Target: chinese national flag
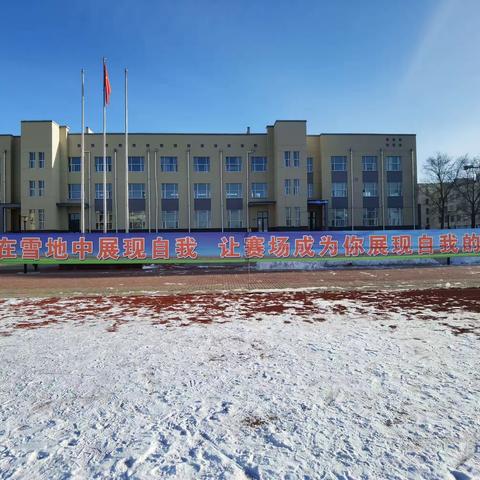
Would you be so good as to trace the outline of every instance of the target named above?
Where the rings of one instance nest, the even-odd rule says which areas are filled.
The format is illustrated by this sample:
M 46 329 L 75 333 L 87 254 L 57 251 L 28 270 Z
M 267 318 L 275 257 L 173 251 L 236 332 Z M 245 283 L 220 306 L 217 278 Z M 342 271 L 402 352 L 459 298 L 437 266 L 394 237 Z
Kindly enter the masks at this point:
M 104 105 L 108 105 L 110 103 L 111 87 L 108 74 L 106 63 L 104 61 L 104 77 L 103 81 L 104 97 Z

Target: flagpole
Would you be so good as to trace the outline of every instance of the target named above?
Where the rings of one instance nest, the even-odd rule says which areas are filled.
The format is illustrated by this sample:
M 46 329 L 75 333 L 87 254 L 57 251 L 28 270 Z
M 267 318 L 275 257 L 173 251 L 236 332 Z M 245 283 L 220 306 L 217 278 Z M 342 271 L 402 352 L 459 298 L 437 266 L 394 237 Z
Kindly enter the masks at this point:
M 81 72 L 81 233 L 84 234 L 85 232 L 85 134 L 84 136 L 85 128 L 85 111 L 84 113 L 85 105 L 84 78 L 84 70 L 82 67 Z
M 107 233 L 107 172 L 106 149 L 106 85 L 105 74 L 106 60 L 104 56 L 103 61 L 103 72 L 104 77 L 103 98 L 103 233 Z
M 125 232 L 129 234 L 129 179 L 128 156 L 128 69 L 125 68 Z

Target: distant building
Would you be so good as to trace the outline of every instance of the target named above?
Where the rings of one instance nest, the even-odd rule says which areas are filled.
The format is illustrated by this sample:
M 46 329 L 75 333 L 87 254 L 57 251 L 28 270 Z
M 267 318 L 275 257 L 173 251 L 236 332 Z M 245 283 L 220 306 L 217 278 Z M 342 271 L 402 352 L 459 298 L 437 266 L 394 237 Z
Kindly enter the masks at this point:
M 428 193 L 434 188 L 434 184 L 420 183 L 418 187 L 419 216 L 421 228 L 428 229 L 441 229 L 441 214 L 435 204 L 432 204 L 431 197 Z M 471 228 L 471 218 L 466 206 L 465 200 L 453 189 L 449 199 L 444 217 L 444 228 Z M 476 226 L 480 226 L 480 213 L 477 217 Z
M 253 230 L 410 228 L 418 223 L 416 188 L 416 136 L 411 134 L 306 134 L 306 121 L 277 121 L 262 133 L 187 134 L 183 133 L 133 133 L 129 135 L 129 164 L 125 164 L 125 139 L 123 133 L 109 133 L 107 137 L 107 225 L 109 230 L 125 230 L 125 194 L 129 192 L 130 230 L 237 230 L 249 228 Z M 69 128 L 50 121 L 22 121 L 20 136 L 0 135 L 0 228 L 6 231 L 33 230 L 79 230 L 80 214 L 80 133 L 70 133 Z M 100 231 L 103 227 L 103 154 L 102 135 L 86 132 L 86 231 Z M 125 186 L 126 168 L 129 172 L 129 186 Z

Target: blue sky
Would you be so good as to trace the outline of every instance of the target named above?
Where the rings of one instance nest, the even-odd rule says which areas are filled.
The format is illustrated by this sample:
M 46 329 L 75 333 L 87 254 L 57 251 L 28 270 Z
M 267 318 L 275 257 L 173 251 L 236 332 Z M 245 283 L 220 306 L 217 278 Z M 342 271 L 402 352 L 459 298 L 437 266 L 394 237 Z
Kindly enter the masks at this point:
M 455 155 L 480 153 L 480 61 L 478 53 L 480 42 L 480 2 L 476 0 L 330 0 L 290 1 L 278 0 L 218 1 L 187 0 L 167 1 L 87 0 L 66 2 L 44 0 L 38 1 L 9 2 L 2 6 L 3 21 L 0 33 L 0 55 L 2 67 L 0 78 L 0 132 L 18 134 L 21 119 L 52 119 L 79 132 L 80 120 L 80 68 L 85 67 L 87 78 L 87 124 L 95 131 L 101 131 L 101 57 L 107 56 L 112 87 L 112 102 L 108 112 L 108 130 L 121 131 L 123 127 L 123 68 L 129 68 L 130 130 L 170 132 L 241 132 L 248 126 L 258 133 L 276 119 L 307 119 L 309 133 L 334 132 L 392 132 L 417 134 L 419 161 L 439 150 Z

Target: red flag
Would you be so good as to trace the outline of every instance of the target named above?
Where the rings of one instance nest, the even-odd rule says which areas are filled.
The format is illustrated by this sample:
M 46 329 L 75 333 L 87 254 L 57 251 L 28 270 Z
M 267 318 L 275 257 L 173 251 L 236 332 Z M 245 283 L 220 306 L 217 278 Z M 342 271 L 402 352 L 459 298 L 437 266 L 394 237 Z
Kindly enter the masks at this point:
M 104 105 L 108 105 L 110 103 L 111 87 L 108 74 L 106 63 L 104 61 L 104 77 L 103 81 L 104 99 Z

